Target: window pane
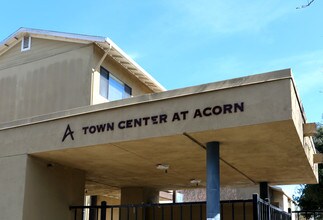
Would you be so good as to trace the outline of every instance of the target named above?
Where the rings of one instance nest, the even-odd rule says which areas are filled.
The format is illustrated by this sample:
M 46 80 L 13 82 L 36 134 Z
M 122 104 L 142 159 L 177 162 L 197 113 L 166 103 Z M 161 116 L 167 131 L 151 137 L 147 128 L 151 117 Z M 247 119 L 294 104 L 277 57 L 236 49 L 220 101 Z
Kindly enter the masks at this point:
M 110 73 L 109 72 L 109 71 L 102 67 L 101 66 L 100 73 L 100 90 L 99 92 L 101 96 L 105 98 L 109 101 L 112 101 L 131 97 L 132 93 L 132 89 Z
M 120 82 L 113 77 L 110 77 L 109 84 L 109 93 L 108 100 L 111 101 L 118 100 L 123 98 L 124 84 Z
M 23 49 L 25 49 L 29 48 L 29 42 L 30 38 L 26 36 L 23 38 Z
M 108 98 L 108 92 L 109 78 L 108 73 L 105 69 L 101 68 L 100 75 L 100 95 L 106 98 L 107 100 Z
M 132 93 L 132 91 L 131 87 L 130 87 L 126 84 L 124 84 L 124 91 L 123 98 L 127 98 L 131 97 Z

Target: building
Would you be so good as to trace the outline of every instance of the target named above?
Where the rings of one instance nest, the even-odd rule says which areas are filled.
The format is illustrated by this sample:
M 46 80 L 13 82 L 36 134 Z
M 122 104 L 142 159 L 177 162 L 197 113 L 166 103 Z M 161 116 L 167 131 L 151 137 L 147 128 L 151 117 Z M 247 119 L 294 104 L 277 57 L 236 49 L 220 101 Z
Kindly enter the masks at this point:
M 263 198 L 268 197 L 268 184 L 318 183 L 317 162 L 312 159 L 316 154 L 311 137 L 315 129 L 312 124 L 307 123 L 290 69 L 168 91 L 110 40 L 106 38 L 22 28 L 0 43 L 0 136 L 1 142 L 0 169 L 0 211 L 3 219 L 16 220 L 71 219 L 73 214 L 67 207 L 84 204 L 84 195 L 97 195 L 96 201 L 107 200 L 108 204 L 137 204 L 158 202 L 159 190 L 182 189 L 196 187 L 196 183 L 207 188 L 206 214 L 208 219 L 218 219 L 220 211 L 219 187 L 229 185 L 245 186 L 258 185 Z

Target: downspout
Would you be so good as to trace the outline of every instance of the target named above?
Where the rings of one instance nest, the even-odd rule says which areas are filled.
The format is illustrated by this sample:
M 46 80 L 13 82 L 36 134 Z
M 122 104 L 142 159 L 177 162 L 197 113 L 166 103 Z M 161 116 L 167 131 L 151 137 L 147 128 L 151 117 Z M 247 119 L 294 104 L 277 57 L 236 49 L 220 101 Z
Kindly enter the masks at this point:
M 101 66 L 103 62 L 109 53 L 112 48 L 112 46 L 113 45 L 109 44 L 109 48 L 106 50 L 104 50 L 104 53 L 102 57 L 98 63 L 97 64 L 95 68 L 92 68 L 91 79 L 91 105 L 93 105 L 94 95 L 94 76 L 95 72 L 99 72 Z

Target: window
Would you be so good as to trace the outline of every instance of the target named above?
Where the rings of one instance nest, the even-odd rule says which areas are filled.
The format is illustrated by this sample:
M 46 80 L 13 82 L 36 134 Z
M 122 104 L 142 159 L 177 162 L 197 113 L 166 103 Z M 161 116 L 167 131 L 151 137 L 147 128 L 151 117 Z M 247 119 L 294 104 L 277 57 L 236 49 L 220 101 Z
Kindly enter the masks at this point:
M 107 70 L 105 68 L 101 67 L 100 72 L 100 95 L 107 99 L 107 100 L 112 101 L 126 98 L 131 97 L 132 93 L 132 88 L 127 85 L 114 76 Z
M 21 42 L 21 51 L 25 51 L 30 50 L 31 46 L 31 37 L 29 36 L 24 36 Z

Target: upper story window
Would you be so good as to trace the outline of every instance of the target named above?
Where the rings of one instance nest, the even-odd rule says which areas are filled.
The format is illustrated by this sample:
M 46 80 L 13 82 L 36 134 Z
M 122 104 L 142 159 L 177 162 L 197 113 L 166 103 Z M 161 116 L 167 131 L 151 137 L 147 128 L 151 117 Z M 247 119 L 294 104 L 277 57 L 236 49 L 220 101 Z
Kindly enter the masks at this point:
M 31 37 L 29 36 L 24 36 L 21 42 L 21 51 L 25 51 L 30 50 L 31 46 Z
M 105 98 L 109 101 L 112 101 L 126 98 L 131 97 L 132 93 L 132 88 L 127 85 L 114 76 L 107 70 L 101 66 L 100 71 L 100 87 L 99 91 L 101 96 Z

